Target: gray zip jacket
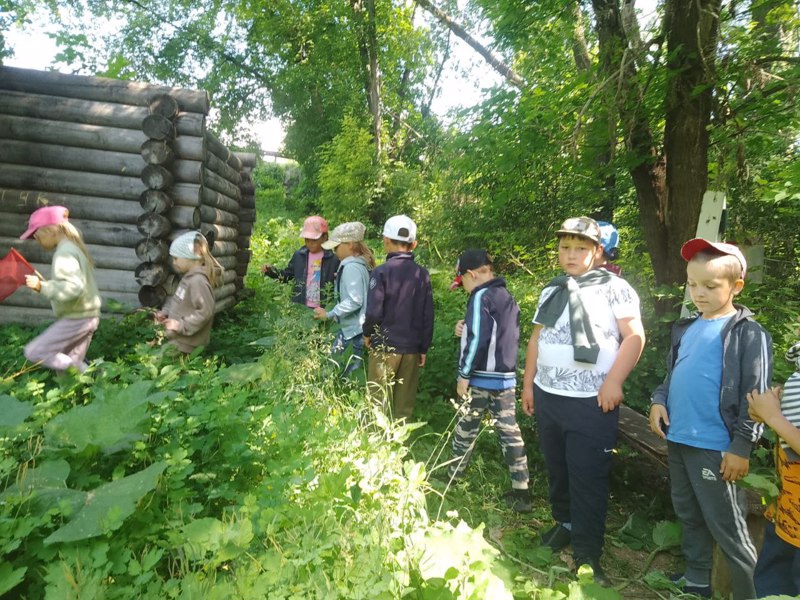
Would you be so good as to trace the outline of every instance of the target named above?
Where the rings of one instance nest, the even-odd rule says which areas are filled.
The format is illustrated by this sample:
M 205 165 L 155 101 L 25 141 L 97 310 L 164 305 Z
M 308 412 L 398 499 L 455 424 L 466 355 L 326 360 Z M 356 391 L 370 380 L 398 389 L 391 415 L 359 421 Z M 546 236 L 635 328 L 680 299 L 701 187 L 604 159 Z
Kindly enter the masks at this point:
M 334 286 L 337 302 L 336 306 L 328 312 L 329 316 L 339 322 L 344 338 L 349 339 L 361 333 L 366 311 L 366 305 L 370 274 L 367 261 L 361 256 L 349 256 L 342 261 L 337 272 Z
M 721 333 L 723 340 L 723 360 L 720 399 L 720 413 L 732 439 L 727 451 L 747 459 L 763 431 L 763 424 L 754 421 L 748 417 L 747 393 L 753 390 L 764 391 L 770 386 L 773 366 L 772 341 L 768 332 L 753 319 L 753 312 L 740 305 L 734 305 L 736 313 Z M 672 326 L 671 347 L 668 357 L 666 380 L 653 392 L 651 403 L 667 406 L 670 381 L 682 337 L 688 328 L 700 315 L 694 315 L 688 318 L 679 320 Z

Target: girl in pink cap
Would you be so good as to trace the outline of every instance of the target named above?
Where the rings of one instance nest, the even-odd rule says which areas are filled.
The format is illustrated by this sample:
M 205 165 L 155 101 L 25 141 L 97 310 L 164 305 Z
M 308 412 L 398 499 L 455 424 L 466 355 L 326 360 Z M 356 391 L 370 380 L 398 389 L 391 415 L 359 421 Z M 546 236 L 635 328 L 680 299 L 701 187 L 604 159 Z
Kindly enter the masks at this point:
M 287 267 L 283 269 L 277 269 L 271 264 L 262 265 L 262 275 L 284 282 L 294 280 L 294 290 L 292 301 L 314 309 L 325 304 L 328 299 L 340 262 L 332 250 L 323 249 L 323 243 L 328 240 L 328 222 L 320 216 L 315 215 L 306 218 L 299 236 L 304 239 L 304 246 L 295 251 Z
M 83 372 L 87 367 L 85 356 L 94 333 L 98 326 L 101 302 L 95 278 L 94 264 L 84 244 L 81 233 L 68 221 L 69 210 L 62 206 L 47 206 L 38 209 L 31 214 L 28 227 L 19 239 L 33 238 L 47 251 L 54 250 L 51 268 L 51 280 L 45 280 L 37 274 L 25 276 L 27 287 L 49 299 L 57 320 L 41 334 L 25 346 L 24 353 L 27 360 L 60 372 L 73 368 Z

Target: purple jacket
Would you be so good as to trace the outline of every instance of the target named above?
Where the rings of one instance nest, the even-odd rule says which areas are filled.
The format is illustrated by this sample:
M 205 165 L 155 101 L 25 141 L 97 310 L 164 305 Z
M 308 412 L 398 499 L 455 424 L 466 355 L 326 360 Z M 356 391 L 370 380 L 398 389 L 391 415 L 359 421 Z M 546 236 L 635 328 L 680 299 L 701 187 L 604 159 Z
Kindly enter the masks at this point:
M 371 336 L 373 348 L 391 348 L 393 352 L 401 354 L 426 354 L 432 342 L 433 332 L 433 297 L 430 276 L 426 269 L 416 264 L 412 253 L 408 252 L 388 253 L 386 262 L 373 270 L 370 278 L 366 313 L 363 328 L 364 336 Z

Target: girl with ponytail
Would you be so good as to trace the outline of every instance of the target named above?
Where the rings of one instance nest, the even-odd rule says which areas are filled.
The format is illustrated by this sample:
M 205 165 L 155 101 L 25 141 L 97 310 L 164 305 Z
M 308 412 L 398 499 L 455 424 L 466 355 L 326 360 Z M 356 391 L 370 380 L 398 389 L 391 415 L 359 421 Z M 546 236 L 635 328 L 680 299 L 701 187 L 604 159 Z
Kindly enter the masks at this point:
M 170 254 L 173 259 L 173 269 L 183 276 L 175 292 L 156 315 L 156 321 L 164 326 L 167 339 L 180 351 L 187 354 L 199 346 L 208 345 L 215 311 L 215 300 L 213 288 L 221 284 L 223 269 L 219 263 L 211 254 L 206 238 L 199 231 L 189 231 L 176 238 L 170 246 Z

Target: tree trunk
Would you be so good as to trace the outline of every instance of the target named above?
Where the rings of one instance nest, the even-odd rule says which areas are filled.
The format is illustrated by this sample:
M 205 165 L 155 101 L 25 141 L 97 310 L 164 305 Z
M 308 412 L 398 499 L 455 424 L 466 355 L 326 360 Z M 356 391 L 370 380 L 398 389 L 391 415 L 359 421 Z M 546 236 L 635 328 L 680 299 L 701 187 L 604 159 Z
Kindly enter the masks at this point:
M 668 232 L 667 251 L 670 256 L 679 256 L 681 244 L 695 235 L 703 198 L 708 182 L 708 162 L 709 128 L 715 78 L 715 63 L 720 4 L 720 0 L 672 0 L 666 4 L 667 71 L 676 75 L 668 79 L 664 144 L 666 158 L 666 181 L 668 200 L 665 206 L 664 218 Z M 668 281 L 681 281 L 685 276 L 685 266 L 681 260 L 667 262 L 668 271 L 666 277 Z
M 189 160 L 203 161 L 207 152 L 206 143 L 206 137 L 179 136 L 171 142 L 171 146 L 177 158 Z
M 204 235 L 208 232 L 213 232 L 215 243 L 218 241 L 235 241 L 239 234 L 237 229 L 209 223 L 201 223 L 200 228 Z
M 619 0 L 593 0 L 599 46 L 600 71 L 604 80 L 609 80 L 616 90 L 615 102 L 623 128 L 624 141 L 629 157 L 630 171 L 636 191 L 640 210 L 640 218 L 651 259 L 657 284 L 672 284 L 678 281 L 668 279 L 671 272 L 670 261 L 681 261 L 680 256 L 671 257 L 667 250 L 667 229 L 663 218 L 666 195 L 664 160 L 656 148 L 650 126 L 640 108 L 642 100 L 641 91 L 637 84 L 635 64 L 627 50 L 628 44 L 622 22 Z

